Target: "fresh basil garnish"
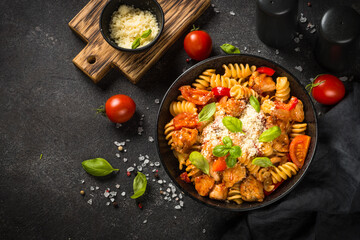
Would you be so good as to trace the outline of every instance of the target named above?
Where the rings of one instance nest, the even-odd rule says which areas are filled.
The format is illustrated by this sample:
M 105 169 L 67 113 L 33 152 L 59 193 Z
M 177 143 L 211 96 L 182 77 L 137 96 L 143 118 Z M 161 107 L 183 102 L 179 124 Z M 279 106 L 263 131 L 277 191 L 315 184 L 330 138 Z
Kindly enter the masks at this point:
M 136 177 L 134 179 L 133 184 L 133 188 L 134 194 L 130 197 L 133 199 L 135 199 L 141 196 L 145 193 L 147 184 L 147 180 L 145 175 L 143 173 L 139 172 L 138 172 Z
M 82 166 L 86 172 L 94 176 L 105 176 L 113 172 L 113 171 L 117 171 L 120 169 L 115 169 L 111 166 L 109 162 L 102 158 L 96 158 L 92 159 L 86 160 L 82 162 Z
M 229 151 L 231 147 L 229 148 L 224 145 L 218 145 L 214 147 L 213 151 L 213 155 L 217 157 L 222 157 L 226 155 Z
M 230 150 L 229 151 L 230 155 L 235 158 L 237 158 L 241 156 L 242 155 L 242 151 L 240 147 L 238 146 L 232 146 Z
M 281 129 L 277 126 L 273 126 L 262 133 L 259 138 L 259 142 L 270 142 L 272 141 L 281 135 Z
M 231 148 L 233 144 L 233 143 L 230 137 L 226 136 L 227 137 L 224 137 L 222 141 L 223 141 L 224 145 L 228 148 Z
M 220 46 L 223 51 L 228 54 L 240 54 L 240 52 L 239 48 L 236 47 L 230 44 L 224 44 Z
M 210 119 L 214 114 L 216 110 L 216 104 L 214 103 L 210 103 L 203 107 L 203 108 L 199 114 L 199 122 L 206 121 Z
M 237 162 L 237 158 L 230 155 L 226 158 L 225 162 L 226 160 L 226 163 L 227 167 L 231 168 L 234 167 Z
M 141 34 L 141 38 L 146 38 L 151 34 L 152 30 L 151 29 L 147 29 L 149 30 L 144 31 L 142 35 Z
M 274 166 L 269 158 L 265 157 L 258 157 L 252 160 L 252 164 L 255 165 L 262 167 L 267 167 Z
M 140 38 L 138 38 L 132 43 L 132 47 L 130 48 L 135 49 L 140 46 Z
M 242 128 L 242 124 L 241 120 L 235 117 L 227 116 L 222 119 L 223 126 L 224 125 L 229 131 L 234 132 L 239 132 L 243 133 Z
M 249 100 L 250 102 L 250 104 L 259 114 L 260 110 L 260 104 L 257 98 L 256 98 L 252 95 Z
M 209 175 L 209 164 L 208 162 L 203 156 L 200 152 L 194 151 L 190 154 L 189 158 L 190 162 L 196 167 L 208 175 Z

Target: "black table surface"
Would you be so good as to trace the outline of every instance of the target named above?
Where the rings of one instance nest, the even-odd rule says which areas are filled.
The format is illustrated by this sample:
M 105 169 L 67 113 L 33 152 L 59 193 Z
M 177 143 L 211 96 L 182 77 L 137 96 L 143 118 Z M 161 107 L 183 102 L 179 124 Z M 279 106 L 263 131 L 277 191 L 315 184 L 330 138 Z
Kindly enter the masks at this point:
M 186 62 L 187 56 L 183 48 L 183 35 L 148 72 L 137 85 L 132 85 L 118 70 L 112 70 L 97 86 L 72 64 L 72 59 L 86 45 L 70 29 L 67 24 L 86 4 L 88 0 L 44 1 L 5 0 L 0 2 L 0 152 L 0 239 L 210 239 L 229 238 L 238 231 L 237 239 L 242 239 L 241 229 L 252 224 L 251 213 L 239 213 L 220 211 L 196 202 L 187 196 L 183 197 L 184 206 L 180 211 L 174 208 L 180 202 L 164 200 L 159 188 L 166 190 L 170 181 L 162 166 L 145 168 L 142 172 L 149 174 L 148 189 L 141 201 L 143 208 L 138 207 L 138 201 L 131 199 L 133 174 L 130 178 L 126 174 L 126 169 L 134 164 L 139 164 L 139 154 L 148 155 L 151 162 L 159 161 L 155 142 L 149 141 L 149 137 L 155 137 L 156 122 L 159 105 L 155 99 L 161 100 L 167 89 L 178 76 L 197 62 Z M 304 36 L 299 43 L 292 42 L 287 48 L 277 51 L 264 45 L 255 34 L 255 1 L 235 0 L 213 0 L 212 4 L 195 23 L 211 35 L 213 42 L 212 56 L 224 55 L 219 46 L 228 43 L 235 45 L 244 53 L 258 55 L 275 61 L 290 71 L 306 86 L 315 75 L 326 72 L 314 59 L 313 50 L 317 32 L 313 33 L 306 29 L 307 23 L 311 22 L 318 26 L 322 15 L 329 7 L 343 4 L 350 6 L 359 1 L 311 1 L 311 7 L 303 0 L 299 0 L 299 13 L 303 13 L 309 22 L 299 24 L 298 32 Z M 106 99 L 115 94 L 125 94 L 131 96 L 137 104 L 136 114 L 131 120 L 118 128 L 108 120 L 95 114 L 95 109 L 104 103 Z M 81 161 L 96 157 L 102 157 L 121 170 L 115 176 L 99 180 L 89 175 L 82 169 Z M 349 78 L 345 83 L 348 91 L 359 79 L 360 66 L 358 64 L 347 72 L 336 76 Z M 286 197 L 259 212 L 274 211 L 279 206 L 297 195 L 306 182 L 303 182 Z M 120 208 L 105 205 L 110 200 L 103 196 L 107 188 L 117 192 L 116 200 Z M 358 226 L 359 212 L 351 216 L 346 213 L 337 222 L 345 221 L 350 226 Z M 315 235 L 293 237 L 291 228 L 287 231 L 283 229 L 283 239 L 314 239 Z M 115 155 L 119 152 L 114 142 L 126 141 L 126 152 L 120 152 L 120 159 Z M 326 108 L 316 104 L 320 118 L 330 113 L 332 108 Z M 166 183 L 161 185 L 154 181 L 153 169 L 158 169 L 158 174 Z M 269 234 L 282 229 L 280 224 L 277 228 L 262 226 Z M 250 230 L 243 239 L 256 238 L 255 228 Z M 325 231 L 333 232 L 334 224 L 321 228 Z M 139 136 L 137 128 L 142 125 L 144 132 Z M 294 211 L 290 207 L 278 211 Z M 338 116 L 337 120 L 342 121 L 346 116 Z M 295 66 L 301 66 L 303 71 L 296 70 Z M 85 196 L 80 195 L 80 190 L 85 190 Z M 284 224 L 292 219 L 283 219 Z M 294 51 L 299 46 L 300 52 Z M 356 231 L 355 227 L 348 231 Z

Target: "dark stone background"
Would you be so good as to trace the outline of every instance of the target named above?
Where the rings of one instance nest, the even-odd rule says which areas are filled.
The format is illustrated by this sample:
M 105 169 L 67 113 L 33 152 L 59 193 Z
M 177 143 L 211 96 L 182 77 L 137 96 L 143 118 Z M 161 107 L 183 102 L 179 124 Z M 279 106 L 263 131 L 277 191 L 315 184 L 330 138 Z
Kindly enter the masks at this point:
M 181 210 L 176 210 L 174 201 L 165 202 L 159 192 L 159 184 L 152 182 L 153 177 L 152 168 L 147 168 L 142 172 L 151 174 L 146 195 L 141 200 L 144 209 L 139 209 L 136 201 L 131 199 L 133 174 L 130 178 L 126 176 L 126 168 L 138 162 L 138 154 L 148 154 L 151 161 L 159 161 L 155 144 L 148 141 L 148 136 L 154 137 L 158 107 L 154 100 L 161 99 L 172 82 L 195 62 L 187 63 L 183 43 L 183 35 L 143 78 L 138 85 L 132 85 L 118 70 L 112 70 L 97 86 L 70 61 L 85 45 L 70 29 L 67 24 L 86 4 L 88 0 L 44 1 L 5 0 L 0 2 L 0 127 L 0 239 L 208 239 L 218 239 L 226 233 L 231 236 L 231 229 L 239 222 L 238 230 L 247 225 L 248 214 L 219 211 L 196 202 L 188 197 L 184 197 L 185 207 Z M 209 32 L 213 40 L 213 56 L 225 54 L 218 47 L 224 43 L 230 43 L 239 47 L 243 52 L 268 58 L 282 65 L 294 74 L 305 85 L 318 74 L 326 72 L 314 60 L 313 49 L 317 33 L 312 34 L 305 30 L 307 24 L 299 24 L 299 32 L 305 36 L 299 44 L 293 43 L 276 55 L 275 50 L 264 45 L 255 35 L 255 1 L 236 0 L 212 1 L 221 13 L 216 13 L 212 6 L 196 21 L 196 25 Z M 137 104 L 136 116 L 118 129 L 105 118 L 96 115 L 94 109 L 101 105 L 111 96 L 119 93 L 131 96 Z M 82 160 L 102 156 L 121 171 L 115 176 L 104 179 L 97 179 L 85 173 L 81 166 Z M 344 4 L 349 5 L 359 1 L 312 1 L 312 7 L 307 7 L 307 1 L 300 0 L 298 11 L 304 13 L 308 20 L 318 26 L 322 14 L 331 6 Z M 346 82 L 347 92 L 352 94 L 353 84 L 359 80 L 359 63 L 354 68 L 338 76 L 346 76 L 354 80 Z M 118 192 L 117 200 L 119 209 L 104 205 L 108 200 L 104 198 L 103 193 L 107 187 Z M 113 142 L 131 139 L 120 159 L 115 156 L 118 151 Z M 137 134 L 137 128 L 142 114 L 145 114 L 142 137 Z M 344 217 L 337 219 L 355 227 L 360 223 Z M 283 203 L 297 195 L 297 188 L 279 202 Z M 170 181 L 164 170 L 159 166 L 159 178 Z M 317 110 L 324 115 L 329 109 L 317 105 Z M 277 208 L 278 202 L 261 211 Z M 297 71 L 294 66 L 303 66 L 304 72 Z M 321 228 L 330 232 L 335 228 L 331 226 Z M 82 189 L 87 192 L 83 198 L 78 192 Z M 90 191 L 91 186 L 98 186 L 100 190 Z M 129 159 L 127 163 L 122 162 L 123 156 Z M 121 191 L 127 192 L 125 198 L 120 195 Z M 88 199 L 94 200 L 92 206 L 87 203 Z M 231 17 L 229 11 L 234 11 L 236 15 Z M 301 52 L 293 51 L 299 45 Z M 114 188 L 117 183 L 121 185 L 120 189 Z M 306 237 L 298 236 L 299 239 L 310 239 Z M 240 239 L 243 235 L 236 235 Z

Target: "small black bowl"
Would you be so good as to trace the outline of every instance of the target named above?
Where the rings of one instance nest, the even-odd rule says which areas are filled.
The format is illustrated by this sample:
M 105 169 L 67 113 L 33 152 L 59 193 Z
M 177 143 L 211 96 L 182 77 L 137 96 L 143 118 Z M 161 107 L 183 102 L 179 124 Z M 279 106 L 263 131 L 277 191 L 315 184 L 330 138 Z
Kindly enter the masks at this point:
M 175 184 L 185 193 L 194 199 L 208 206 L 214 207 L 226 210 L 237 211 L 247 211 L 257 209 L 268 205 L 277 201 L 292 191 L 304 176 L 309 167 L 315 153 L 318 135 L 316 113 L 312 102 L 305 89 L 295 77 L 288 71 L 274 62 L 257 56 L 242 54 L 240 55 L 231 55 L 214 57 L 203 61 L 195 65 L 179 76 L 166 93 L 163 99 L 158 113 L 156 138 L 157 144 L 157 148 L 160 159 L 167 173 Z M 186 183 L 179 178 L 181 172 L 178 167 L 178 161 L 173 155 L 172 151 L 168 145 L 164 135 L 164 126 L 173 118 L 169 111 L 170 103 L 175 100 L 180 93 L 179 88 L 184 85 L 191 85 L 200 74 L 207 69 L 216 69 L 216 73 L 223 73 L 222 64 L 239 63 L 254 65 L 258 67 L 265 66 L 273 68 L 276 72 L 274 78 L 278 76 L 284 76 L 288 78 L 291 90 L 291 95 L 297 97 L 302 101 L 304 106 L 305 122 L 308 124 L 306 134 L 311 136 L 311 141 L 306 159 L 303 166 L 295 176 L 285 181 L 271 194 L 265 198 L 263 202 L 245 202 L 238 206 L 236 203 L 219 201 L 205 197 L 200 196 L 195 189 L 193 184 Z
M 110 0 L 106 5 L 103 10 L 100 17 L 100 31 L 106 41 L 113 47 L 121 51 L 132 52 L 140 52 L 149 48 L 158 40 L 161 34 L 164 27 L 164 14 L 162 8 L 156 0 Z M 126 5 L 141 9 L 142 10 L 147 10 L 154 14 L 155 14 L 157 21 L 159 25 L 159 32 L 152 42 L 144 46 L 135 49 L 123 48 L 118 46 L 110 36 L 109 26 L 111 21 L 111 18 L 114 12 L 117 11 L 120 5 Z

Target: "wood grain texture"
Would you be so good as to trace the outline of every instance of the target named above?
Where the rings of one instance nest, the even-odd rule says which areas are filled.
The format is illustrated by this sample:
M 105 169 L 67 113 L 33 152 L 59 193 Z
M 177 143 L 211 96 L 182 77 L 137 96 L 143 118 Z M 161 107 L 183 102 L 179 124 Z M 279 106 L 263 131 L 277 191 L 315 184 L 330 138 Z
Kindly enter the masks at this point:
M 132 82 L 136 84 L 140 79 L 149 69 L 187 29 L 210 5 L 210 0 L 157 0 L 164 12 L 165 22 L 163 31 L 156 44 L 146 51 L 139 53 L 128 53 L 117 50 L 107 43 L 100 32 L 99 20 L 102 10 L 109 0 L 91 0 L 69 23 L 69 27 L 83 39 L 87 44 L 85 48 L 73 59 L 73 63 L 86 74 L 96 83 L 101 80 L 111 67 L 117 68 Z

